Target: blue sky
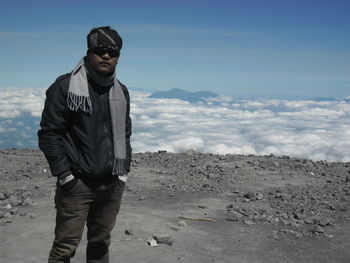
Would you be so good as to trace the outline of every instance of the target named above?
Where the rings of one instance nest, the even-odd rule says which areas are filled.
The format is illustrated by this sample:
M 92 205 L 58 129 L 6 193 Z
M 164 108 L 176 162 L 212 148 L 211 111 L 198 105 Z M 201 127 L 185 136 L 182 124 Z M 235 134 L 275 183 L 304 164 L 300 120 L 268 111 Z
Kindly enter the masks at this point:
M 303 99 L 319 97 L 343 98 L 350 95 L 350 1 L 333 0 L 333 1 L 313 0 L 276 1 L 268 0 L 222 1 L 224 0 L 180 1 L 73 1 L 0 0 L 0 87 L 47 87 L 60 75 L 70 71 L 86 52 L 86 36 L 90 29 L 97 26 L 109 25 L 118 30 L 125 41 L 117 71 L 119 79 L 129 87 L 152 90 L 167 90 L 171 88 L 181 88 L 192 91 L 205 90 L 235 97 L 256 97 L 294 99 Z

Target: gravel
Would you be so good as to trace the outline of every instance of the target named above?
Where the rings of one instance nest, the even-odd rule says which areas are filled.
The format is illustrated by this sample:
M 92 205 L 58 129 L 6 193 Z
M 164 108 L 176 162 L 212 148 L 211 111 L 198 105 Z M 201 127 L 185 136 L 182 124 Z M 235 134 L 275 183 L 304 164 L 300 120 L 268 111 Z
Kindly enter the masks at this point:
M 223 219 L 236 224 L 243 224 L 250 226 L 262 224 L 288 226 L 300 235 L 311 228 L 311 233 L 322 233 L 335 224 L 349 208 L 350 192 L 350 164 L 339 162 L 315 161 L 305 159 L 270 155 L 264 156 L 227 154 L 221 155 L 191 151 L 180 153 L 169 153 L 165 151 L 151 152 L 133 154 L 133 159 L 130 177 L 131 182 L 127 186 L 127 191 L 137 195 L 140 202 L 149 202 L 156 198 L 158 194 L 164 193 L 170 198 L 189 195 L 214 196 L 224 197 L 229 201 L 227 205 L 220 208 L 223 212 Z M 51 175 L 46 161 L 40 151 L 28 149 L 6 149 L 0 151 L 1 163 L 0 175 L 2 180 L 0 187 L 0 223 L 10 220 L 14 220 L 18 216 L 25 216 L 33 219 L 37 217 L 32 211 L 37 204 L 35 198 L 44 196 L 51 197 L 51 192 L 47 189 L 53 189 L 55 185 Z M 141 184 L 132 184 L 134 170 L 141 171 L 149 171 L 153 179 L 152 190 L 155 194 L 151 196 L 149 191 L 146 196 Z M 202 202 L 197 208 L 207 210 L 208 205 Z M 51 184 L 48 188 L 47 181 Z

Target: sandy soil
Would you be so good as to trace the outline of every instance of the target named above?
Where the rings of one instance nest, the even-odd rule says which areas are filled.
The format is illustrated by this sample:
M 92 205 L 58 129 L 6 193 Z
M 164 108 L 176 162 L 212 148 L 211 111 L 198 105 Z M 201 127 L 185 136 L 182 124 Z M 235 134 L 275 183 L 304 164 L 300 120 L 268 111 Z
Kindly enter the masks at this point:
M 177 154 L 160 152 L 134 154 L 132 168 L 117 223 L 112 235 L 111 262 L 165 262 L 243 262 L 350 262 L 350 163 L 315 162 L 297 158 L 269 156 L 218 155 L 190 152 Z M 0 262 L 13 263 L 25 262 L 30 263 L 45 262 L 52 244 L 55 212 L 53 202 L 55 187 L 55 179 L 51 175 L 47 164 L 40 151 L 27 149 L 0 149 Z M 86 243 L 85 236 L 72 262 L 85 262 L 84 252 Z M 157 247 L 151 247 L 147 241 L 154 236 L 163 237 L 169 244 L 159 243 Z M 179 217 L 208 219 L 212 221 L 188 220 Z M 134 234 L 125 234 L 126 229 Z

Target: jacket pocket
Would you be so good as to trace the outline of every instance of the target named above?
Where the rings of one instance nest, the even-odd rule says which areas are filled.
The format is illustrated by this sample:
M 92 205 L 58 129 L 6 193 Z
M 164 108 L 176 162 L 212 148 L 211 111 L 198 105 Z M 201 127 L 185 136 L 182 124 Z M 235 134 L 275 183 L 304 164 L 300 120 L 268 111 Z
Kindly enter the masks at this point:
M 77 172 L 80 168 L 81 163 L 80 158 L 81 158 L 80 155 L 79 151 L 75 145 L 72 138 L 67 134 L 66 138 L 64 138 L 64 144 L 66 152 L 67 157 L 69 161 L 72 172 Z

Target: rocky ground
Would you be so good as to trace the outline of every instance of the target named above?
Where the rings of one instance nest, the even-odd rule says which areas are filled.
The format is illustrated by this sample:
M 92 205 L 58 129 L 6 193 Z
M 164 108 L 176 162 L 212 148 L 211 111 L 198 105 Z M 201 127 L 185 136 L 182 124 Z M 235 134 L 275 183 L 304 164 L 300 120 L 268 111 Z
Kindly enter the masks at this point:
M 192 151 L 177 154 L 160 151 L 156 153 L 138 153 L 133 155 L 132 171 L 127 184 L 122 206 L 113 235 L 111 250 L 111 262 L 279 262 L 350 262 L 350 163 L 335 163 L 294 158 L 286 156 L 223 155 L 205 154 Z M 0 153 L 0 262 L 45 262 L 52 242 L 55 214 L 53 200 L 55 189 L 55 181 L 41 152 L 37 150 L 25 149 L 2 149 Z M 84 262 L 84 248 L 86 244 L 85 237 L 78 250 L 73 262 Z

